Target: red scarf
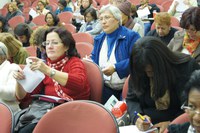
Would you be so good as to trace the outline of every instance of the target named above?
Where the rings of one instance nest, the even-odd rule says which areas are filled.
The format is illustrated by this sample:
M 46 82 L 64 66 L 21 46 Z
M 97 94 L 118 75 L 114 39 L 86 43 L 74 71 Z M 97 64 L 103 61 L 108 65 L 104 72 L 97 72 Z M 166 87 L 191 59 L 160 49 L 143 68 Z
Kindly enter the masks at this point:
M 52 62 L 49 60 L 47 60 L 48 67 L 49 66 L 54 69 L 59 70 L 62 72 L 65 65 L 69 59 L 68 57 L 65 57 L 59 61 L 55 62 Z M 52 79 L 54 83 L 55 91 L 59 97 L 60 97 L 68 101 L 72 101 L 74 99 L 70 97 L 70 96 L 63 92 L 63 91 L 60 84 L 56 81 L 53 79 Z

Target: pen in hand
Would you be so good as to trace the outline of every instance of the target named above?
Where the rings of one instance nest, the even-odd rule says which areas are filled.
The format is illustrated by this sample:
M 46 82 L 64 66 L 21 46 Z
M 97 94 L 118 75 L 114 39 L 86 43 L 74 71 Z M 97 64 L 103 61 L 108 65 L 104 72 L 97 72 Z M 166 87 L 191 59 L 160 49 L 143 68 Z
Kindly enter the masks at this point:
M 134 111 L 135 116 L 139 116 L 137 117 L 141 119 L 145 122 L 149 122 L 150 123 L 150 127 L 149 127 L 150 129 L 153 125 L 150 121 L 139 113 L 135 111 L 135 113 Z

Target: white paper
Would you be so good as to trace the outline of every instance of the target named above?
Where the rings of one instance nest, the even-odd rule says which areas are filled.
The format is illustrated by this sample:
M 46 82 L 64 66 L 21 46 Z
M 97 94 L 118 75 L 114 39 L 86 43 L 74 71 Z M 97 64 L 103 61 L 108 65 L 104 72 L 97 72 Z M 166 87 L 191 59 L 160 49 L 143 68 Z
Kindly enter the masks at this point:
M 155 131 L 156 133 L 157 128 L 153 128 L 146 131 L 141 131 L 135 126 L 137 125 L 128 125 L 130 126 L 125 126 L 119 127 L 119 129 L 120 133 L 151 133 L 149 132 Z
M 188 8 L 188 6 L 184 4 L 184 0 L 175 0 L 180 4 L 177 5 L 176 10 L 176 11 L 183 12 Z
M 40 16 L 39 15 L 35 10 L 31 8 L 30 12 L 29 10 L 29 15 L 33 16 L 31 17 L 33 18 L 38 17 L 36 16 Z
M 148 6 L 142 9 L 139 9 L 137 10 L 137 14 L 139 18 L 142 18 L 149 15 L 150 13 L 149 8 L 148 10 Z
M 41 82 L 45 77 L 45 75 L 41 72 L 38 70 L 32 71 L 29 66 L 30 65 L 26 65 L 24 69 L 23 70 L 25 77 L 25 79 L 23 80 L 18 80 L 19 84 L 23 87 L 26 92 L 31 93 Z

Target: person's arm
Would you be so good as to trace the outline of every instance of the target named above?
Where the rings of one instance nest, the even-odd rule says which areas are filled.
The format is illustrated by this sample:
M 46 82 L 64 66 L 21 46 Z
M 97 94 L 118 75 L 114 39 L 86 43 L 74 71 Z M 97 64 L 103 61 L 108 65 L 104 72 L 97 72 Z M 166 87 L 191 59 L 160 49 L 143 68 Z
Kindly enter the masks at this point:
M 102 30 L 101 24 L 97 21 L 93 27 L 93 29 L 89 31 L 86 32 L 90 34 L 92 35 L 96 35 L 99 34 Z
M 173 16 L 175 14 L 177 5 L 178 5 L 178 2 L 175 0 L 174 0 L 168 10 L 168 13 Z

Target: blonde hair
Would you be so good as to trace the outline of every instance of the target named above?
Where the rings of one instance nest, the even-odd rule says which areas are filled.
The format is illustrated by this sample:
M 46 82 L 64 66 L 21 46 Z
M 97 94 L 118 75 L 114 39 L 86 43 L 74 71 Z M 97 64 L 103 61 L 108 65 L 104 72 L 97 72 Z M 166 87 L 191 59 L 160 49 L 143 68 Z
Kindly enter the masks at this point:
M 15 38 L 11 33 L 0 33 L 0 41 L 4 43 L 6 46 L 8 50 L 8 54 L 10 57 L 14 57 L 18 52 L 22 46 L 22 43 Z
M 15 12 L 18 8 L 16 4 L 17 3 L 12 2 L 8 4 L 7 8 L 8 12 L 9 10 L 10 5 L 12 7 Z
M 157 24 L 162 24 L 160 25 L 165 24 L 169 26 L 171 25 L 171 17 L 169 13 L 165 12 L 161 12 L 157 13 L 154 19 L 154 22 Z

